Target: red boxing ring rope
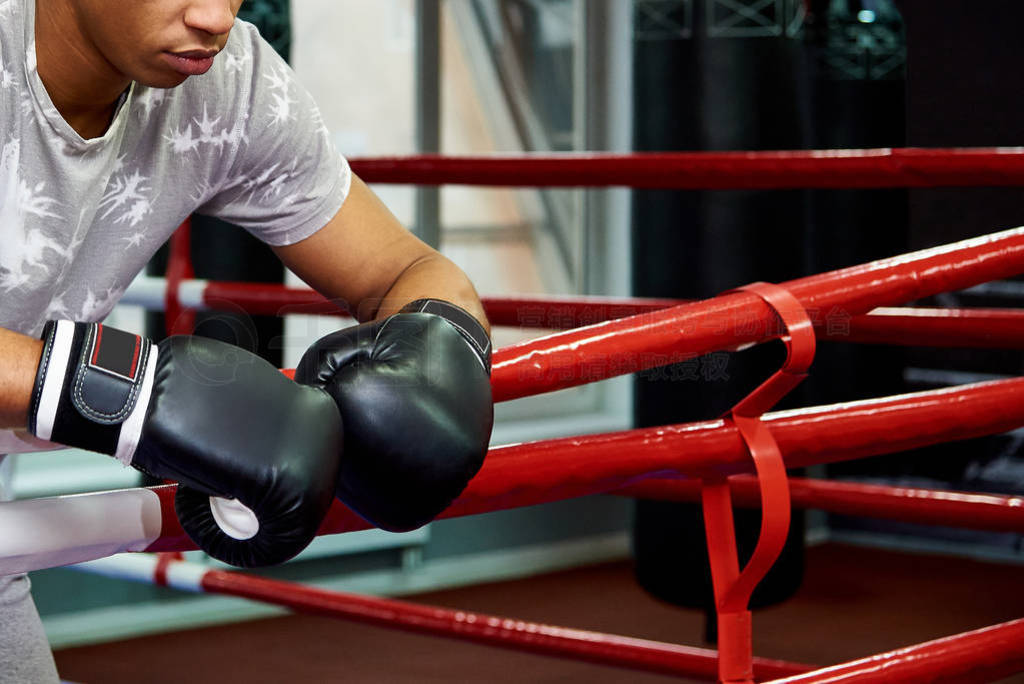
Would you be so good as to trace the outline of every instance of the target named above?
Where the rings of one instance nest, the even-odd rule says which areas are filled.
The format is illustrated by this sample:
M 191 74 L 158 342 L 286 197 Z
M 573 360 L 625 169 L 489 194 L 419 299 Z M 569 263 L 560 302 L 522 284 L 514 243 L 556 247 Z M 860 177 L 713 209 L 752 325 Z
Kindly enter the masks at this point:
M 791 504 L 797 508 L 822 510 L 831 513 L 897 520 L 903 522 L 1005 532 L 1024 533 L 1024 497 L 887 486 L 791 477 L 789 481 Z M 667 501 L 696 502 L 700 497 L 700 485 L 698 480 L 651 479 L 613 491 L 617 495 Z M 753 476 L 741 475 L 728 478 L 734 503 L 747 507 L 760 507 L 760 495 L 756 480 Z
M 83 570 L 110 577 L 168 585 L 186 591 L 231 595 L 287 607 L 299 612 L 322 615 L 515 650 L 557 656 L 621 667 L 710 680 L 717 675 L 717 653 L 709 650 L 565 628 L 406 602 L 330 591 L 277 580 L 212 569 L 164 556 L 160 558 L 148 555 L 115 556 L 77 566 Z M 1018 620 L 814 671 L 805 665 L 755 657 L 754 673 L 758 680 L 783 676 L 772 684 L 815 682 L 935 682 L 940 674 L 970 675 L 969 681 L 988 681 L 1024 669 L 1024 620 Z
M 623 318 L 550 335 L 494 351 L 492 378 L 494 401 L 503 401 L 566 388 L 652 368 L 722 350 L 731 350 L 780 336 L 776 314 L 761 298 L 749 293 L 733 293 L 706 300 Z M 863 315 L 878 307 L 897 304 L 1024 272 L 1024 227 L 782 283 L 808 311 L 837 312 L 843 316 Z M 1012 333 L 1019 334 L 1019 316 L 1006 316 Z
M 88 572 L 135 581 L 152 582 L 188 591 L 236 596 L 290 608 L 298 612 L 332 617 L 503 648 L 652 672 L 710 680 L 716 676 L 718 655 L 715 651 L 641 639 L 554 626 L 391 599 L 365 596 L 316 588 L 295 583 L 212 569 L 159 554 L 160 558 L 146 554 L 135 556 L 116 556 L 78 566 Z M 761 679 L 789 676 L 810 671 L 810 666 L 777 660 L 759 658 L 754 660 L 754 670 Z
M 1024 186 L 1024 148 L 964 148 L 956 149 L 880 148 L 876 149 L 744 152 L 696 152 L 624 154 L 584 153 L 500 155 L 452 157 L 435 155 L 350 159 L 353 170 L 366 182 L 432 186 L 445 184 L 483 186 L 530 187 L 619 187 L 702 190 L 845 188 Z
M 666 364 L 670 354 L 675 361 L 768 340 L 780 334 L 775 312 L 755 294 L 735 293 L 659 311 L 602 323 L 517 344 L 494 352 L 492 380 L 496 402 L 566 388 Z M 877 307 L 901 303 L 1024 272 L 1024 229 L 1019 228 L 936 248 L 781 283 L 808 310 L 826 311 L 839 310 L 850 316 L 864 314 Z
M 839 684 L 855 682 L 859 684 L 932 684 L 938 682 L 990 682 L 1024 670 L 1024 619 L 1021 619 L 905 648 L 808 673 L 774 681 L 770 684 Z
M 864 315 L 849 316 L 843 312 L 812 312 L 818 338 L 830 341 L 908 346 L 987 348 L 1014 349 L 1024 347 L 1024 312 L 1016 309 L 966 308 L 879 307 Z M 565 330 L 671 308 L 692 302 L 667 299 L 599 297 L 483 296 L 481 300 L 491 325 L 552 330 Z M 220 281 L 183 280 L 179 284 L 192 294 L 191 308 L 202 310 L 242 311 L 254 315 L 307 314 L 345 316 L 349 313 L 313 290 L 272 284 Z M 141 277 L 128 288 L 121 302 L 145 306 L 153 311 L 161 308 L 168 281 L 154 277 Z

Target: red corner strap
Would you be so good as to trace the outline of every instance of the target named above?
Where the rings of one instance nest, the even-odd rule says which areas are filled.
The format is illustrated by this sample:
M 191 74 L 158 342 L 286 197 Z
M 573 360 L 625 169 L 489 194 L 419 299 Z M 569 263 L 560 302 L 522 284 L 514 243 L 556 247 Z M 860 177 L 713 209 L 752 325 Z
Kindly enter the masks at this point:
M 749 599 L 755 587 L 765 576 L 783 549 L 790 524 L 790 501 L 787 475 L 781 454 L 771 433 L 761 420 L 762 416 L 804 379 L 815 354 L 815 335 L 811 321 L 805 309 L 790 292 L 779 286 L 766 283 L 756 283 L 734 290 L 755 294 L 769 304 L 777 313 L 785 329 L 782 337 L 788 351 L 784 366 L 734 407 L 726 419 L 735 424 L 754 461 L 761 493 L 762 513 L 760 536 L 752 558 L 740 573 L 730 493 L 726 478 L 705 478 L 702 483 L 702 503 L 718 620 L 719 650 L 719 677 L 721 682 L 736 683 L 753 682 L 752 626 Z

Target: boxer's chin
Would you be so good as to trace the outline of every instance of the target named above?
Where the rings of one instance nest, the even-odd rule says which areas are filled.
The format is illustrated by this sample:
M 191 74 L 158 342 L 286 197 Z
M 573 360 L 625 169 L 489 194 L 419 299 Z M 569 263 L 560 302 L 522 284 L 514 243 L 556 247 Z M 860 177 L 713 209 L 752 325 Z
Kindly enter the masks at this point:
M 155 60 L 151 63 L 145 63 L 139 68 L 130 70 L 124 69 L 132 80 L 142 86 L 162 89 L 173 88 L 182 84 L 189 76 L 174 70 L 159 60 Z
M 189 76 L 171 71 L 165 73 L 155 74 L 147 74 L 145 77 L 133 79 L 139 84 L 150 88 L 167 89 L 177 87 L 190 77 Z

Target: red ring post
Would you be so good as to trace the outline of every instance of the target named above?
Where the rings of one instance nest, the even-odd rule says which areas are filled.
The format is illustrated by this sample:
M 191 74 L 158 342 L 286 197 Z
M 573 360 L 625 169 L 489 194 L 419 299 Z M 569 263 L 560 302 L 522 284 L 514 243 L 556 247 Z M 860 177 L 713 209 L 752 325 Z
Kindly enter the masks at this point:
M 191 242 L 191 218 L 185 220 L 170 238 L 168 262 L 166 270 L 167 289 L 165 296 L 165 330 L 167 335 L 186 335 L 194 332 L 196 316 L 194 310 L 182 307 L 179 297 L 180 286 L 183 281 L 195 277 L 190 254 Z

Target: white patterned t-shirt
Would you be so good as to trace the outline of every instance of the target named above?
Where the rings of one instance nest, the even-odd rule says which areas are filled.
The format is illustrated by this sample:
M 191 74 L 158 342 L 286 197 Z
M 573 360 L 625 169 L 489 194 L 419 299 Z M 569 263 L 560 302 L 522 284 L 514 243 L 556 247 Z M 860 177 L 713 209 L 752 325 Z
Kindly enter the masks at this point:
M 311 96 L 298 84 L 292 71 L 248 22 L 236 21 L 226 45 L 209 72 L 168 90 L 133 85 L 124 97 L 108 131 L 100 138 L 83 140 L 56 111 L 37 73 L 34 37 L 35 0 L 0 0 L 0 327 L 38 336 L 46 320 L 56 318 L 90 321 L 104 319 L 136 275 L 181 222 L 192 213 L 210 214 L 241 226 L 271 246 L 296 243 L 322 228 L 340 210 L 351 180 L 348 164 L 335 149 Z M 4 453 L 4 433 L 0 430 L 0 454 Z
M 271 245 L 293 244 L 319 230 L 337 213 L 349 189 L 349 168 L 333 146 L 311 96 L 296 82 L 293 72 L 248 23 L 237 20 L 225 48 L 205 75 L 189 77 L 180 87 L 164 90 L 132 85 L 104 137 L 85 141 L 67 124 L 54 107 L 35 69 L 34 0 L 0 0 L 0 326 L 37 335 L 46 319 L 100 320 L 108 313 L 127 286 L 180 223 L 193 212 L 216 216 L 241 226 Z

